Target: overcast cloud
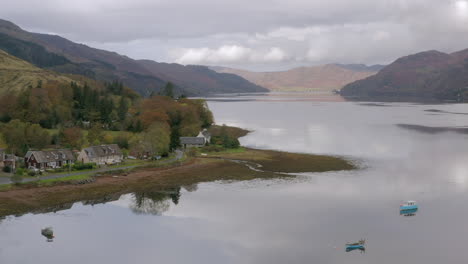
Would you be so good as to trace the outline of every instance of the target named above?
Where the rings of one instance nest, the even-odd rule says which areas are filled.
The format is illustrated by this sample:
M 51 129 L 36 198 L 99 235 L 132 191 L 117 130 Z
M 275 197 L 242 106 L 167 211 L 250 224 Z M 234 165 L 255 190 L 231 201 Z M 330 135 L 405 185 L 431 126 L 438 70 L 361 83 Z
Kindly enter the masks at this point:
M 468 0 L 287 0 L 89 0 L 72 1 L 64 0 L 15 0 L 2 3 L 0 17 L 11 21 L 30 31 L 58 34 L 74 41 L 105 49 L 112 50 L 137 59 L 149 59 L 186 64 L 224 65 L 259 70 L 272 70 L 304 65 L 312 65 L 335 62 L 344 63 L 388 63 L 401 56 L 425 50 L 435 49 L 447 52 L 468 48 Z

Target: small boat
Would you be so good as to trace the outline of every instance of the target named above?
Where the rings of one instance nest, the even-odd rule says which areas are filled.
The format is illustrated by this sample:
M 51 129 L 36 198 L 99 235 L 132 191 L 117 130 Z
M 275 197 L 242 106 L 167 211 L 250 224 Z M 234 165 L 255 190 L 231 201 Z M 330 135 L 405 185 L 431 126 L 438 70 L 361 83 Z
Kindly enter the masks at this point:
M 414 201 L 408 201 L 400 205 L 400 211 L 413 211 L 418 210 L 418 206 L 416 202 Z
M 362 239 L 355 243 L 347 243 L 346 246 L 346 250 L 347 252 L 358 249 L 361 250 L 365 250 L 365 240 Z

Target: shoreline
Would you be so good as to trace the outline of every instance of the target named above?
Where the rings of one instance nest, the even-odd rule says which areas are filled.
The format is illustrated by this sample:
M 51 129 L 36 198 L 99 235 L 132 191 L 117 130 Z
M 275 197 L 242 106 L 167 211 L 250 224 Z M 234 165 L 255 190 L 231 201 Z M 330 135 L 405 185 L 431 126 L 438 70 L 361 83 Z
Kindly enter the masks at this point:
M 197 155 L 175 164 L 167 166 L 152 168 L 139 167 L 129 172 L 113 173 L 109 175 L 96 177 L 94 181 L 88 184 L 76 185 L 64 182 L 49 186 L 36 187 L 27 185 L 18 187 L 14 186 L 9 190 L 0 191 L 0 218 L 5 216 L 39 212 L 54 212 L 61 209 L 66 204 L 71 204 L 85 201 L 90 204 L 94 201 L 100 201 L 109 196 L 119 196 L 125 194 L 138 192 L 161 191 L 182 186 L 190 186 L 198 183 L 224 180 L 235 181 L 289 177 L 296 177 L 286 173 L 317 172 L 351 170 L 358 168 L 347 160 L 338 157 L 319 155 L 301 154 L 268 150 L 248 149 L 241 149 L 244 151 L 232 152 L 206 153 L 206 156 Z M 251 169 L 259 166 L 261 170 Z M 257 164 L 249 168 L 249 164 Z

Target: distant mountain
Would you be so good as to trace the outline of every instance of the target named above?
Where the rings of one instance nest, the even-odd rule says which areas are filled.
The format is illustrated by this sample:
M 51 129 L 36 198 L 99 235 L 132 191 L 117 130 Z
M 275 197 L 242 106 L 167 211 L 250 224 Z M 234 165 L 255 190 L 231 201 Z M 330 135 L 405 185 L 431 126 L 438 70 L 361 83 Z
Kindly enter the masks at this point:
M 161 90 L 169 80 L 175 84 L 177 92 L 192 96 L 197 95 L 206 95 L 212 93 L 264 92 L 268 90 L 264 88 L 249 82 L 238 76 L 217 73 L 204 66 L 185 66 L 177 64 L 168 64 L 145 60 L 136 60 L 113 52 L 92 48 L 82 44 L 75 43 L 59 36 L 27 32 L 9 21 L 0 20 L 0 49 L 40 67 L 63 73 L 79 74 L 95 79 L 105 81 L 119 80 L 144 96 Z
M 377 72 L 384 68 L 385 66 L 386 65 L 381 65 L 379 64 L 368 66 L 364 64 L 335 64 L 338 66 L 351 70 L 355 71 L 370 72 Z
M 225 73 L 219 73 L 205 66 L 191 65 L 184 66 L 179 64 L 160 63 L 149 60 L 140 60 L 137 62 L 152 74 L 160 76 L 164 79 L 172 82 L 192 92 L 192 94 L 197 91 L 204 91 L 205 94 L 223 93 L 242 92 L 265 92 L 269 90 L 252 83 L 238 75 Z
M 0 51 L 0 95 L 8 93 L 15 93 L 21 91 L 29 86 L 36 87 L 41 80 L 44 83 L 51 81 L 56 81 L 56 82 L 68 84 L 73 80 L 69 78 L 48 70 L 41 69 L 27 62 L 17 58 L 1 50 Z
M 368 77 L 375 74 L 378 70 L 378 66 L 374 66 L 368 67 L 364 65 L 348 65 L 328 64 L 326 65 L 295 68 L 287 71 L 271 72 L 253 72 L 244 70 L 220 67 L 212 67 L 213 70 L 222 73 L 230 73 L 238 75 L 260 86 L 267 88 L 272 91 L 307 91 L 318 90 L 329 91 L 338 90 L 345 85 L 351 82 Z
M 457 52 L 448 54 L 433 50 L 419 53 L 400 58 L 391 64 L 385 67 L 377 74 L 347 85 L 341 91 L 342 95 L 359 99 L 408 100 L 412 101 L 431 100 L 468 101 L 468 49 Z

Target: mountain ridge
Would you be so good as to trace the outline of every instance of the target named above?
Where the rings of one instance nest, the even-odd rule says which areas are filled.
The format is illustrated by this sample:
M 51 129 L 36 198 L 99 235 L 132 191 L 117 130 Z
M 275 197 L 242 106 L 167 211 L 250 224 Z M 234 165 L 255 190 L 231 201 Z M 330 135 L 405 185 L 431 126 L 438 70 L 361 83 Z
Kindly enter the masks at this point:
M 379 66 L 370 66 L 374 68 L 363 65 L 355 64 L 351 65 L 329 64 L 324 65 L 296 67 L 286 71 L 266 72 L 255 72 L 238 69 L 222 67 L 210 67 L 220 73 L 229 73 L 236 74 L 260 86 L 267 88 L 272 91 L 308 91 L 321 90 L 331 92 L 339 89 L 343 86 L 351 82 L 368 77 L 376 73 L 375 69 Z M 354 70 L 351 68 L 359 68 L 359 70 Z M 366 71 L 367 68 L 373 69 Z
M 136 60 L 114 52 L 93 48 L 86 45 L 73 42 L 61 36 L 27 32 L 11 22 L 0 19 L 0 32 L 3 36 L 0 40 L 0 48 L 13 55 L 46 69 L 68 74 L 78 74 L 101 81 L 110 81 L 119 80 L 145 97 L 155 92 L 160 92 L 168 81 L 174 82 L 176 93 L 192 96 L 206 95 L 213 93 L 264 92 L 268 90 L 237 76 L 228 76 L 217 73 L 204 66 L 187 66 L 175 64 L 170 67 L 154 61 L 149 65 L 146 60 Z M 46 58 L 53 57 L 55 61 L 49 65 L 39 65 L 30 54 L 39 54 Z
M 350 98 L 365 99 L 407 100 L 413 101 L 415 100 L 458 101 L 468 101 L 468 48 L 457 52 L 449 53 L 445 53 L 434 50 L 425 51 L 401 57 L 381 70 L 378 74 L 346 85 L 340 92 L 343 95 Z

